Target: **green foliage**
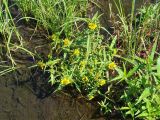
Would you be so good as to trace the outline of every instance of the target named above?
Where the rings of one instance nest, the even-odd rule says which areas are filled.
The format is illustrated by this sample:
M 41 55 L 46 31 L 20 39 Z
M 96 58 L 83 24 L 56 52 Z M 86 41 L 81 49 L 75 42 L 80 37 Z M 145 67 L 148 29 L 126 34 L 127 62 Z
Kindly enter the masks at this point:
M 130 115 L 134 119 L 140 118 L 141 119 L 155 120 L 160 118 L 160 105 L 158 101 L 160 98 L 159 89 L 156 88 L 160 85 L 159 73 L 159 54 L 157 53 L 158 49 L 159 41 L 159 35 L 160 31 L 159 30 L 160 19 L 159 15 L 160 5 L 158 2 L 158 4 L 145 7 L 139 10 L 138 16 L 133 14 L 127 20 L 121 9 L 117 4 L 120 19 L 122 24 L 120 24 L 120 31 L 121 35 L 117 41 L 122 43 L 120 47 L 119 51 L 123 51 L 128 54 L 121 54 L 114 56 L 118 58 L 123 62 L 123 69 L 119 70 L 119 79 L 114 78 L 113 81 L 117 81 L 119 84 L 125 81 L 125 87 L 123 90 L 125 94 L 121 95 L 120 101 L 123 102 L 123 105 L 117 107 L 124 113 L 124 118 L 130 118 Z M 118 4 L 121 4 L 120 0 Z M 133 3 L 134 5 L 134 0 Z
M 8 3 L 8 0 L 4 0 L 0 2 L 0 76 L 15 70 L 15 69 L 20 68 L 16 66 L 16 63 L 13 57 L 12 58 L 12 54 L 19 50 L 21 50 L 33 56 L 33 54 L 31 52 L 24 48 L 23 44 L 23 40 L 19 32 L 16 27 L 14 20 L 14 18 L 12 17 L 10 9 L 15 5 L 9 7 Z M 18 39 L 14 40 L 13 39 L 13 35 Z M 6 58 L 8 59 L 3 59 Z
M 102 39 L 102 35 L 100 35 L 98 27 L 93 30 L 88 27 L 82 30 L 77 32 L 73 37 L 62 39 L 59 38 L 58 34 L 53 34 L 51 38 L 52 38 L 52 50 L 49 56 L 49 58 L 48 62 L 44 63 L 46 70 L 50 72 L 50 81 L 52 84 L 59 83 L 59 87 L 60 89 L 64 86 L 62 82 L 64 78 L 68 78 L 70 79 L 70 83 L 76 87 L 78 91 L 83 93 L 90 97 L 94 97 L 97 93 L 99 87 L 102 86 L 107 83 L 107 80 L 106 73 L 108 70 L 108 65 L 111 61 L 112 59 L 110 55 L 112 53 L 105 51 L 108 49 L 106 45 L 101 45 Z M 97 25 L 97 22 L 93 24 Z M 65 84 L 68 85 L 68 82 Z
M 158 27 L 160 18 L 159 17 L 159 4 L 155 5 L 151 5 L 143 8 L 138 11 L 138 18 L 134 11 L 135 1 L 133 0 L 132 4 L 132 14 L 127 18 L 123 12 L 123 6 L 121 2 L 115 3 L 118 9 L 120 21 L 119 22 L 119 34 L 115 35 L 110 34 L 110 38 L 103 43 L 104 39 L 100 32 L 101 28 L 104 30 L 108 31 L 102 27 L 100 27 L 98 21 L 99 17 L 96 13 L 92 19 L 84 18 L 79 18 L 79 20 L 83 20 L 83 23 L 88 24 L 88 26 L 84 26 L 81 30 L 78 26 L 77 29 L 68 32 L 65 25 L 69 26 L 76 26 L 72 21 L 69 25 L 67 21 L 62 25 L 64 28 L 56 27 L 58 28 L 53 34 L 50 38 L 52 39 L 52 49 L 47 62 L 41 63 L 42 69 L 50 73 L 50 78 L 49 82 L 53 85 L 54 84 L 58 85 L 58 90 L 60 90 L 66 86 L 74 86 L 79 92 L 90 100 L 94 99 L 94 97 L 99 96 L 102 98 L 98 103 L 100 106 L 104 114 L 108 115 L 114 111 L 121 111 L 123 118 L 126 119 L 130 118 L 137 119 L 144 119 L 155 120 L 160 118 L 160 103 L 159 82 L 160 84 L 159 75 L 159 64 L 160 60 L 159 55 L 157 52 L 159 43 L 159 34 Z M 62 29 L 66 36 L 63 39 L 61 36 L 61 31 Z M 103 86 L 107 87 L 107 89 L 103 90 L 102 87 Z M 71 16 L 74 18 L 76 16 Z M 155 11 L 153 14 L 153 10 Z M 144 51 L 144 55 L 142 54 Z
M 158 3 L 154 5 L 146 6 L 138 10 L 137 14 L 134 12 L 135 0 L 132 1 L 132 10 L 130 16 L 125 16 L 121 0 L 117 4 L 115 1 L 118 11 L 118 26 L 113 26 L 114 34 L 111 33 L 100 25 L 99 20 L 100 16 L 97 12 L 92 18 L 87 18 L 87 8 L 89 4 L 87 0 L 30 0 L 15 0 L 24 17 L 22 19 L 28 20 L 33 19 L 37 21 L 37 26 L 42 28 L 52 33 L 47 35 L 50 42 L 51 49 L 47 59 L 39 61 L 37 65 L 41 70 L 49 74 L 49 83 L 57 87 L 56 91 L 61 90 L 68 85 L 75 89 L 82 95 L 89 100 L 99 97 L 98 102 L 104 114 L 108 115 L 115 111 L 121 112 L 124 119 L 142 119 L 155 120 L 160 118 L 160 58 L 159 54 L 160 14 L 160 4 Z M 0 5 L 0 33 L 3 34 L 8 57 L 14 65 L 16 64 L 12 58 L 11 51 L 15 49 L 21 49 L 32 55 L 34 55 L 24 48 L 22 44 L 17 45 L 12 42 L 12 34 L 15 32 L 21 43 L 20 36 L 16 29 L 13 19 L 11 15 L 6 1 L 2 0 L 5 7 L 4 11 Z M 6 68 L 6 70 L 0 72 L 0 76 L 17 68 L 16 67 L 0 66 L 2 68 Z M 106 39 L 101 34 L 100 30 L 105 30 L 109 33 L 110 37 Z M 3 46 L 1 43 L 0 47 Z
M 53 32 L 65 32 L 66 35 L 72 35 L 72 33 L 76 28 L 75 24 L 76 25 L 78 21 L 81 21 L 80 16 L 81 18 L 86 11 L 87 1 L 88 0 L 51 0 L 31 0 L 33 1 L 27 0 L 16 0 L 16 2 L 21 9 L 22 12 L 25 16 L 30 15 L 30 16 L 32 15 L 37 21 L 39 26 L 43 26 L 45 29 L 50 30 Z

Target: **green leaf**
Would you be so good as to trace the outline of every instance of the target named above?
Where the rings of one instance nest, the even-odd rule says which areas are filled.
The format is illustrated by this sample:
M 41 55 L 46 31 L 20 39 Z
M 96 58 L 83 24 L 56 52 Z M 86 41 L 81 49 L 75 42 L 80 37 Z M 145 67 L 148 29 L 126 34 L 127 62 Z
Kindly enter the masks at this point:
M 55 79 L 53 74 L 50 74 L 50 80 L 47 82 L 51 82 L 51 86 L 52 85 L 55 83 Z
M 129 110 L 131 108 L 127 107 L 121 107 L 120 110 Z
M 110 80 L 110 82 L 122 79 L 123 78 L 125 74 L 124 73 L 121 69 L 117 67 L 117 68 L 114 69 L 118 72 L 118 76 L 113 78 L 114 79 Z
M 156 39 L 154 44 L 153 45 L 151 53 L 149 57 L 151 62 L 153 62 L 155 52 L 156 52 L 157 43 L 157 39 Z
M 46 64 L 46 66 L 52 66 L 59 62 L 60 60 L 61 59 L 58 59 L 54 60 L 49 60 Z
M 158 106 L 159 105 L 160 107 L 160 96 L 156 94 L 154 94 L 153 97 L 155 100 Z
M 139 67 L 139 65 L 135 65 L 133 69 L 130 70 L 126 76 L 128 78 L 132 76 L 132 75 L 138 71 Z
M 144 117 L 148 116 L 148 113 L 145 111 L 143 112 L 137 116 L 135 117 Z
M 114 45 L 115 45 L 117 38 L 117 36 L 114 36 L 114 37 L 109 48 L 112 50 Z
M 157 69 L 157 75 L 160 79 L 160 56 L 157 60 L 157 67 L 156 65 Z
M 145 88 L 145 90 L 143 91 L 136 104 L 140 103 L 140 102 L 146 98 L 151 95 L 150 90 L 149 88 Z
M 147 63 L 146 60 L 137 56 L 134 56 L 133 59 L 137 60 L 142 63 L 146 64 Z

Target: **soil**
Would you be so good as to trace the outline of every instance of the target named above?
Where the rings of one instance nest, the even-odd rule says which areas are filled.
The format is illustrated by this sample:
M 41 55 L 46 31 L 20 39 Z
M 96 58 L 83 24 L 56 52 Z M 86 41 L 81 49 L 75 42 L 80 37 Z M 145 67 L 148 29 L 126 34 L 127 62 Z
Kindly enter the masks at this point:
M 17 72 L 15 72 L 11 74 L 7 74 L 6 76 L 2 76 L 0 79 L 0 120 L 106 120 L 103 118 L 92 118 L 97 108 L 96 106 L 88 102 L 82 100 L 78 101 L 67 95 L 63 93 L 61 93 L 51 94 L 50 96 L 43 99 L 37 98 L 35 92 L 32 88 L 32 85 L 28 82 L 24 82 L 24 77 L 26 80 L 30 71 L 23 69 L 21 74 Z M 23 80 L 24 84 L 19 84 L 19 80 Z

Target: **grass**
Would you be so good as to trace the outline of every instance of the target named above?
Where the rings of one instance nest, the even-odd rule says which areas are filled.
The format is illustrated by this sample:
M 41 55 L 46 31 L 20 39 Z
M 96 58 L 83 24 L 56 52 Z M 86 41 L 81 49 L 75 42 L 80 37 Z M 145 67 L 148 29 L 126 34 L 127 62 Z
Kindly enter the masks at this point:
M 123 5 L 121 1 L 115 2 L 118 12 L 117 16 L 113 14 L 111 6 L 110 9 L 110 14 L 111 18 L 115 18 L 115 23 L 111 22 L 113 31 L 112 33 L 102 26 L 99 22 L 100 15 L 97 13 L 91 18 L 87 18 L 87 11 L 89 4 L 87 0 L 73 0 L 72 2 L 68 0 L 36 0 L 38 1 L 33 0 L 29 2 L 26 0 L 16 0 L 16 4 L 22 12 L 23 17 L 19 19 L 24 19 L 31 24 L 33 19 L 36 21 L 36 27 L 44 29 L 47 33 L 47 37 L 50 41 L 51 48 L 47 59 L 41 59 L 35 66 L 45 73 L 49 73 L 48 80 L 49 84 L 53 85 L 56 89 L 54 92 L 69 88 L 74 89 L 86 99 L 90 101 L 96 100 L 104 114 L 107 116 L 111 116 L 114 111 L 115 111 L 121 114 L 121 119 L 142 119 L 155 120 L 160 118 L 160 90 L 159 92 L 160 84 L 160 58 L 159 54 L 160 24 L 160 3 L 144 6 L 135 13 L 135 0 L 132 0 L 132 8 L 131 13 L 128 17 L 124 13 Z M 5 49 L 7 57 L 12 63 L 12 67 L 4 64 L 0 66 L 2 70 L 0 75 L 3 75 L 17 68 L 16 63 L 13 58 L 11 53 L 15 48 L 23 50 L 33 56 L 33 53 L 23 47 L 23 41 L 17 29 L 8 7 L 7 2 L 4 0 L 2 5 L 0 8 L 2 12 L 0 14 L 0 32 L 3 37 L 3 43 L 0 43 L 1 50 Z M 12 36 L 14 33 L 17 37 L 19 43 L 18 45 L 12 41 Z M 105 39 L 100 30 L 105 30 L 107 35 L 109 33 L 110 37 Z M 2 50 L 0 53 L 5 54 Z M 40 56 L 36 54 L 35 56 Z
M 26 49 L 23 44 L 24 43 L 23 39 L 20 34 L 18 30 L 14 21 L 14 19 L 11 14 L 10 9 L 15 6 L 14 5 L 10 6 L 9 7 L 8 2 L 7 0 L 3 0 L 1 3 L 0 8 L 0 40 L 1 38 L 0 49 L 1 56 L 0 61 L 1 59 L 0 65 L 0 69 L 2 69 L 0 73 L 0 75 L 3 75 L 9 72 L 11 72 L 18 68 L 16 63 L 12 55 L 13 54 L 18 51 L 21 50 L 26 53 L 30 54 L 33 58 L 33 53 Z M 14 35 L 16 38 L 16 42 L 13 38 Z

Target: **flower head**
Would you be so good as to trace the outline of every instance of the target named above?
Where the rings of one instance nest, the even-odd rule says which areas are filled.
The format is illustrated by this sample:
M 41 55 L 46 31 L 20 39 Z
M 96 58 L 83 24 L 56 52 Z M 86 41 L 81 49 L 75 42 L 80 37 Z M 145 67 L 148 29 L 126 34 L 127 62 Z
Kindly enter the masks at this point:
M 85 76 L 81 79 L 85 82 L 88 82 L 88 78 L 89 77 Z
M 80 66 L 83 67 L 86 65 L 86 60 L 85 62 L 84 60 L 80 62 Z
M 116 68 L 118 66 L 114 63 L 116 62 L 111 62 L 108 66 L 108 68 L 112 70 Z
M 60 83 L 62 84 L 60 85 L 67 85 L 71 83 L 71 80 L 68 78 L 66 77 L 62 79 Z
M 73 55 L 78 56 L 79 56 L 80 52 L 80 50 L 79 49 L 75 49 L 73 53 Z
M 106 84 L 106 80 L 103 79 L 99 81 L 99 85 L 102 86 Z
M 64 42 L 64 46 L 68 46 L 72 43 L 71 42 L 68 38 L 65 38 L 63 42 Z
M 91 100 L 95 97 L 92 95 L 88 95 L 88 99 Z
M 97 28 L 97 24 L 93 23 L 89 23 L 88 25 L 89 29 L 93 30 Z
M 46 64 L 41 61 L 40 61 L 36 64 L 42 69 L 44 69 L 45 65 Z

